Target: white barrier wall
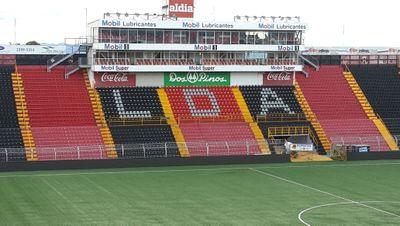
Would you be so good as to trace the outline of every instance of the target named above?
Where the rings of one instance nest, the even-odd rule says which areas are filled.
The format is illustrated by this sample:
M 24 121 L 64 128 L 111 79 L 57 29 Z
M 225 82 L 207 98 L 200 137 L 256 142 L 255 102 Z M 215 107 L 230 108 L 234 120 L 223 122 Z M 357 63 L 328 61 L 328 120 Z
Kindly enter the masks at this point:
M 263 85 L 263 73 L 231 73 L 231 86 L 254 85 Z
M 163 73 L 136 73 L 136 86 L 151 87 L 157 86 L 161 87 L 164 86 L 164 77 Z

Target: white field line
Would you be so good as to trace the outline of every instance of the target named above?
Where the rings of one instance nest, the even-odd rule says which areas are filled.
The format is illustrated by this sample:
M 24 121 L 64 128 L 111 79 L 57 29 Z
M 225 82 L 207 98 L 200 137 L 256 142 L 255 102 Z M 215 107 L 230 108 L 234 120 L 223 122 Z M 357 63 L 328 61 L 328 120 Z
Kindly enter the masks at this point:
M 30 177 L 41 177 L 64 176 L 94 175 L 115 174 L 140 174 L 163 173 L 186 172 L 191 172 L 214 171 L 230 171 L 243 170 L 247 170 L 250 168 L 247 166 L 245 167 L 226 167 L 206 168 L 184 169 L 160 170 L 140 170 L 140 168 L 130 168 L 130 170 L 103 171 L 89 172 L 54 173 L 47 173 L 50 171 L 36 171 L 29 174 L 20 174 L 3 175 L 2 176 L 0 172 L 0 178 Z M 255 168 L 259 169 L 274 169 L 297 168 L 319 168 L 342 167 L 347 167 L 370 166 L 377 166 L 396 165 L 400 165 L 400 162 L 394 162 L 392 163 L 372 163 L 350 164 L 335 164 L 325 165 L 321 164 L 315 165 L 295 165 L 297 163 L 291 163 L 294 165 L 281 166 L 259 166 Z M 3 173 L 7 174 L 7 172 Z
M 83 216 L 85 216 L 87 215 L 68 198 L 61 192 L 47 181 L 48 180 L 44 179 L 42 181 L 55 192 L 59 196 L 67 202 L 76 210 Z
M 297 182 L 272 174 L 259 170 L 251 168 L 247 168 L 250 170 L 266 176 L 268 176 L 279 180 L 309 189 L 335 198 L 343 200 L 347 202 L 352 203 L 371 209 L 393 216 L 400 218 L 400 215 L 380 209 L 352 200 L 335 194 L 318 189 L 301 183 Z M 305 224 L 307 225 L 309 226 L 309 224 Z
M 298 217 L 299 221 L 303 223 L 304 225 L 311 226 L 311 224 L 307 222 L 303 219 L 303 215 L 307 212 L 311 211 L 315 209 L 327 207 L 341 205 L 346 205 L 355 204 L 357 203 L 349 202 L 339 202 L 337 203 L 332 203 L 319 205 L 311 207 L 308 208 L 301 211 L 298 215 Z M 362 203 L 364 204 L 371 203 L 389 203 L 400 204 L 400 202 L 392 201 L 362 201 L 358 203 Z

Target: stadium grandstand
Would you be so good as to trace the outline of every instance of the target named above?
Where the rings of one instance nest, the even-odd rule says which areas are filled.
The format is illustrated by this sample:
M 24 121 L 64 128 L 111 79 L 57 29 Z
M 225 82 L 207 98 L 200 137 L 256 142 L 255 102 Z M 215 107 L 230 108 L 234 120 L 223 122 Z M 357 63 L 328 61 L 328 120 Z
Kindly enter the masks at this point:
M 235 16 L 233 22 L 197 21 L 194 17 L 194 1 L 169 0 L 163 8 L 163 14 L 105 13 L 103 17 L 88 24 L 88 34 L 86 38 L 73 39 L 75 45 L 0 45 L 0 171 L 21 170 L 107 168 L 111 167 L 233 164 L 321 161 L 334 169 L 337 165 L 328 162 L 338 160 L 379 159 L 400 158 L 399 146 L 400 130 L 400 48 L 341 48 L 305 47 L 304 34 L 309 27 L 298 17 L 259 17 Z M 241 168 L 261 178 L 243 179 L 243 183 L 253 183 L 265 176 L 299 186 L 303 189 L 340 199 L 326 205 L 341 205 L 351 211 L 349 204 L 390 215 L 393 219 L 382 218 L 374 223 L 398 223 L 400 213 L 373 206 L 369 199 L 356 201 L 338 196 L 288 178 L 297 179 L 288 169 L 287 177 L 245 166 Z M 167 221 L 151 216 L 152 222 L 144 218 L 137 221 L 89 221 L 71 220 L 72 224 L 146 224 L 196 224 L 195 220 Z M 265 225 L 266 221 L 230 221 L 226 212 L 223 219 L 197 220 L 199 224 L 255 224 Z M 17 221 L 22 224 L 68 224 L 68 218 L 50 219 L 44 223 L 35 219 L 31 221 Z M 177 182 L 182 187 L 166 188 L 166 194 L 178 193 L 186 197 L 185 185 Z M 214 178 L 208 186 L 226 179 L 241 180 L 241 176 L 234 177 L 227 173 Z M 302 199 L 297 188 L 292 191 L 301 206 L 310 207 L 309 199 Z M 124 185 L 111 192 L 107 186 L 97 188 L 111 196 L 118 196 Z M 319 173 L 308 171 L 315 181 L 329 170 L 321 168 Z M 161 199 L 164 189 L 146 191 Z M 296 221 L 271 221 L 273 225 L 300 223 Z M 173 168 L 164 172 L 178 171 L 180 175 L 192 171 Z M 64 197 L 69 207 L 80 204 Z M 62 193 L 50 184 L 49 188 L 62 197 Z M 336 178 L 349 176 L 344 172 L 337 172 Z M 305 225 L 311 225 L 303 219 L 301 213 L 298 220 Z M 176 214 L 166 211 L 159 214 L 171 215 L 172 220 Z M 135 179 L 132 175 L 124 177 L 120 180 Z M 0 174 L 0 181 L 11 176 Z M 322 224 L 333 223 L 328 221 L 313 221 Z M 163 175 L 154 179 L 164 182 Z M 4 207 L 0 203 L 0 219 Z M 368 194 L 374 194 L 373 184 Z M 248 194 L 255 191 L 248 188 Z M 101 183 L 91 181 L 83 183 Z M 342 183 L 340 189 L 346 189 Z

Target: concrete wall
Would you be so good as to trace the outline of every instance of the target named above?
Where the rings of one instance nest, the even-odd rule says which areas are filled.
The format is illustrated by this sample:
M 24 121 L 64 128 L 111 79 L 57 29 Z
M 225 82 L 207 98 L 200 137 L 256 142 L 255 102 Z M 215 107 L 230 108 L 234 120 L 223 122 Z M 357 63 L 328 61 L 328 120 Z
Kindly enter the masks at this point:
M 231 73 L 231 86 L 248 85 L 263 85 L 263 73 Z
M 160 86 L 160 87 L 164 85 L 164 80 L 163 73 L 136 73 L 136 86 L 142 86 L 146 87 L 150 86 L 152 87 L 156 86 Z

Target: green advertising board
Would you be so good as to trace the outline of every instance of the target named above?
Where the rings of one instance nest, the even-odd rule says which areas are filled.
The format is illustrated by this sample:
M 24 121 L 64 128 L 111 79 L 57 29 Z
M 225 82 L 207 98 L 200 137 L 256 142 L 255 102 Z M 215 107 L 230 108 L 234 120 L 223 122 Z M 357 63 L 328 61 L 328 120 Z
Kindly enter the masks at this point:
M 165 72 L 164 75 L 164 84 L 166 87 L 171 86 L 230 86 L 230 72 L 214 72 L 210 73 L 204 72 Z

